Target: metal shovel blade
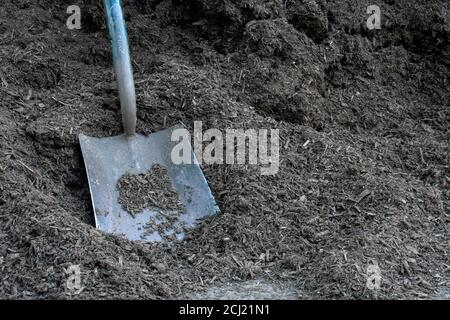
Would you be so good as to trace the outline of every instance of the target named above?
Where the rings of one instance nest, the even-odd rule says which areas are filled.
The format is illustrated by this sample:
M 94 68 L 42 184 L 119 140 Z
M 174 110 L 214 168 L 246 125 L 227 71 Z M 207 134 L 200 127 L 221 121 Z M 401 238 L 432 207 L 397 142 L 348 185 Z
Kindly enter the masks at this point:
M 199 219 L 218 213 L 219 209 L 216 203 L 206 180 L 191 148 L 192 164 L 174 164 L 171 158 L 172 149 L 178 143 L 171 141 L 172 132 L 178 127 L 174 127 L 146 136 L 138 135 L 130 136 L 124 135 L 102 138 L 89 137 L 81 134 L 79 139 L 87 173 L 95 217 L 96 227 L 102 231 L 125 237 L 131 240 L 154 241 L 161 241 L 167 237 L 183 240 L 185 228 L 193 228 Z M 125 211 L 119 201 L 119 192 L 117 185 L 120 178 L 126 174 L 136 175 L 148 172 L 156 164 L 165 166 L 173 188 L 178 193 L 179 199 L 185 208 L 172 226 L 164 231 L 149 231 L 147 226 L 150 221 L 159 223 L 157 216 L 162 210 L 155 208 L 149 208 L 138 214 L 133 215 Z

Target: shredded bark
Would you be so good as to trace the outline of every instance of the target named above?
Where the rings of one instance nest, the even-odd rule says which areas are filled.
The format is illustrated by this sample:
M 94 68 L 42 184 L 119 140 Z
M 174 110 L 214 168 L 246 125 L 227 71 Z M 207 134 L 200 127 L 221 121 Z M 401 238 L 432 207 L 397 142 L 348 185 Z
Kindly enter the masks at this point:
M 120 178 L 117 184 L 117 188 L 119 191 L 119 202 L 124 210 L 134 215 L 141 213 L 145 208 L 164 211 L 173 210 L 179 214 L 186 210 L 179 199 L 178 193 L 173 188 L 166 167 L 158 164 L 152 167 L 147 173 L 136 175 L 126 174 Z

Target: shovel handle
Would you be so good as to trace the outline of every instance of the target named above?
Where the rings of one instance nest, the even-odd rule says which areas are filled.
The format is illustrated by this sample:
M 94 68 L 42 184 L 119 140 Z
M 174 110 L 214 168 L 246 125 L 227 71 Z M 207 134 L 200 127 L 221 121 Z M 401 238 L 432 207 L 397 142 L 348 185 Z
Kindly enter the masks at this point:
M 119 93 L 121 107 L 122 121 L 124 130 L 127 135 L 134 135 L 136 131 L 136 98 L 134 81 L 126 28 L 121 4 L 121 0 L 104 0 L 104 4 L 113 53 L 114 68 L 115 70 Z

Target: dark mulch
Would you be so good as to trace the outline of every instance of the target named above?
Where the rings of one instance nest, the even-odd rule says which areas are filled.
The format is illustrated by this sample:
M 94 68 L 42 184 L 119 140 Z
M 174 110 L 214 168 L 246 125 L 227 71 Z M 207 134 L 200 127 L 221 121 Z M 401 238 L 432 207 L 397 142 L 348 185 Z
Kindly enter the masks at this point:
M 65 25 L 67 7 L 72 1 L 3 0 L 0 6 L 0 298 L 177 298 L 221 283 L 261 278 L 290 283 L 310 298 L 433 298 L 450 287 L 449 146 L 450 2 L 446 0 L 381 0 L 382 30 L 369 31 L 365 26 L 367 6 L 374 3 L 364 0 L 319 0 L 279 1 L 221 0 L 125 1 L 137 88 L 139 133 L 147 134 L 180 122 L 191 128 L 195 120 L 202 120 L 204 128 L 271 128 L 280 130 L 280 170 L 276 176 L 262 176 L 257 166 L 205 165 L 204 169 L 222 213 L 204 222 L 183 241 L 160 244 L 133 243 L 95 230 L 87 180 L 76 134 L 105 137 L 121 133 L 120 114 L 108 40 L 99 1 L 77 1 L 82 8 L 83 30 L 68 31 Z M 83 289 L 76 291 L 67 290 L 67 267 L 80 265 Z M 373 265 L 381 270 L 381 288 L 377 291 L 368 290 L 367 283 Z

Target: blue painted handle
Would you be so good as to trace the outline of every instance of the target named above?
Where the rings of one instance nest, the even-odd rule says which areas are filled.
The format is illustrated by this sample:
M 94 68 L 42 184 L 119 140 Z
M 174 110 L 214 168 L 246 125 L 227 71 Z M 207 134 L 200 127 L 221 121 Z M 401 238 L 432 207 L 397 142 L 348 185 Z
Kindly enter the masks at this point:
M 113 54 L 114 65 L 119 92 L 121 106 L 122 120 L 124 130 L 127 135 L 134 135 L 136 131 L 136 101 L 135 88 L 128 41 L 128 38 L 121 4 L 121 0 L 104 0 L 104 5 L 107 19 Z

